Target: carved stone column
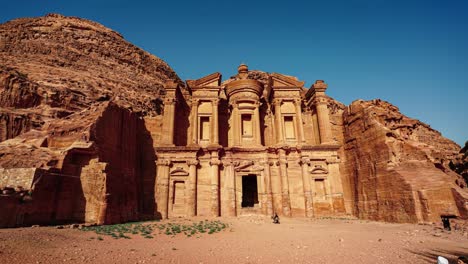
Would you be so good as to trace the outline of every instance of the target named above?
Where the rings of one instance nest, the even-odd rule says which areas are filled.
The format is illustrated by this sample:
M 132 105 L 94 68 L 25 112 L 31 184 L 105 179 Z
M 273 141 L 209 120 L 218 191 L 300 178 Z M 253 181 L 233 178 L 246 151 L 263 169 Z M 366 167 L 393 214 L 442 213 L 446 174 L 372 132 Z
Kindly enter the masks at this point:
M 158 160 L 157 163 L 156 189 L 155 191 L 157 207 L 157 212 L 155 214 L 160 213 L 162 219 L 168 219 L 169 193 L 170 168 L 171 162 L 167 160 Z
M 301 103 L 302 103 L 300 99 L 297 99 L 296 101 L 295 99 L 296 115 L 298 136 L 298 143 L 304 143 L 305 141 L 304 126 L 302 118 L 302 110 Z
M 273 197 L 272 192 L 271 177 L 270 166 L 274 164 L 268 161 L 269 160 L 265 160 L 260 162 L 260 164 L 264 166 L 264 177 L 266 189 L 266 211 L 267 215 L 273 215 L 274 210 L 273 209 Z
M 258 145 L 262 145 L 261 142 L 261 137 L 260 116 L 259 107 L 259 103 L 256 103 L 255 106 L 254 114 L 255 122 L 255 143 Z
M 290 200 L 289 193 L 289 186 L 287 170 L 287 162 L 288 164 L 285 154 L 285 150 L 281 149 L 280 150 L 279 156 L 280 170 L 281 179 L 282 191 L 282 203 L 283 215 L 286 216 L 291 216 Z
M 332 139 L 330 122 L 329 117 L 329 113 L 327 105 L 326 99 L 322 97 L 318 97 L 315 101 L 317 113 L 319 128 L 321 144 L 328 143 L 330 143 Z
M 233 108 L 232 117 L 234 126 L 232 130 L 232 134 L 233 138 L 234 146 L 239 146 L 240 144 L 240 119 L 238 105 L 237 103 L 233 103 Z
M 192 99 L 192 138 L 191 142 L 193 145 L 197 145 L 198 143 L 198 110 L 199 100 L 197 99 Z
M 174 98 L 166 98 L 164 101 L 164 108 L 163 137 L 162 144 L 167 145 L 173 145 L 174 143 L 174 131 L 175 113 L 175 109 L 176 99 Z
M 309 174 L 308 170 L 309 166 L 309 158 L 305 157 L 301 157 L 300 163 L 302 170 L 302 175 L 303 185 L 305 204 L 305 216 L 308 217 L 312 217 L 314 216 L 313 205 L 313 201 L 311 187 Z
M 219 144 L 219 131 L 218 122 L 219 124 L 218 115 L 218 109 L 219 101 L 220 100 L 216 99 L 212 101 L 212 134 L 211 132 L 212 138 L 211 143 L 217 145 Z
M 213 151 L 210 163 L 211 167 L 211 212 L 212 216 L 216 217 L 219 216 L 219 166 L 221 162 L 218 158 L 218 156 L 217 151 Z
M 225 207 L 227 216 L 231 216 L 232 217 L 237 215 L 236 212 L 236 203 L 235 182 L 235 172 L 234 167 L 239 164 L 238 163 L 230 161 L 226 162 L 224 162 L 225 174 L 224 182 L 226 193 Z
M 275 121 L 276 119 L 275 126 L 277 138 L 277 143 L 279 144 L 284 142 L 283 129 L 282 123 L 281 104 L 281 100 L 279 99 L 275 99 L 273 102 L 275 110 Z
M 318 123 L 319 127 L 320 139 L 321 144 L 328 143 L 332 142 L 332 134 L 330 122 L 329 117 L 329 113 L 327 105 L 327 101 L 325 93 L 328 85 L 322 80 L 318 80 L 310 87 L 315 94 L 313 100 L 313 104 L 314 102 L 316 108 L 317 114 Z
M 189 166 L 188 190 L 187 209 L 187 216 L 190 217 L 196 216 L 197 200 L 197 166 L 200 162 L 197 160 L 190 160 L 186 162 Z

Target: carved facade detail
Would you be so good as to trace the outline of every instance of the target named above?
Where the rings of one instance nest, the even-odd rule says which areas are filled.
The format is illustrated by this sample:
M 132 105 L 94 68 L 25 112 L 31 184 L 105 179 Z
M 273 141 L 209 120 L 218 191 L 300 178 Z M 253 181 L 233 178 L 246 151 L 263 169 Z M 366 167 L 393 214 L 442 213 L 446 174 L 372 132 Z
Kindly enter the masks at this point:
M 340 146 L 330 140 L 331 127 L 327 123 L 328 117 L 327 106 L 319 106 L 325 96 L 326 84 L 318 80 L 308 91 L 303 87 L 304 83 L 292 77 L 279 74 L 271 74 L 266 78 L 250 79 L 248 67 L 242 64 L 238 69 L 238 74 L 225 82 L 221 82 L 221 74 L 215 73 L 197 80 L 186 81 L 188 91 L 185 97 L 178 96 L 182 90 L 173 81 L 167 85 L 163 121 L 163 130 L 168 132 L 155 145 L 159 165 L 155 200 L 162 204 L 161 217 L 186 216 L 235 216 L 246 212 L 264 214 L 278 213 L 283 216 L 297 216 L 336 215 L 345 213 L 340 175 L 338 170 L 330 170 L 322 166 L 332 166 Z M 304 130 L 305 126 L 314 126 L 321 132 L 311 139 Z M 317 154 L 331 164 L 325 163 L 317 165 L 310 158 Z M 173 131 L 187 139 L 182 144 L 172 139 Z M 318 115 L 318 123 L 310 123 L 311 112 Z M 333 181 L 333 189 L 329 186 Z

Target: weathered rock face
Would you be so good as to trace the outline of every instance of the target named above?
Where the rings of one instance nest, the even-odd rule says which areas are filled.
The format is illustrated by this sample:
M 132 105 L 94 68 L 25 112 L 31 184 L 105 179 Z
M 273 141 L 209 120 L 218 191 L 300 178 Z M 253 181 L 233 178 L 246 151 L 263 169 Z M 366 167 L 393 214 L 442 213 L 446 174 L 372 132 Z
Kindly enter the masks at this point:
M 372 101 L 356 101 L 346 108 L 343 114 L 344 126 L 344 155 L 341 167 L 347 205 L 353 209 L 354 214 L 362 218 L 398 222 L 410 222 L 439 221 L 442 214 L 449 214 L 466 217 L 466 190 L 461 189 L 456 183 L 460 180 L 460 176 L 452 172 L 448 167 L 450 160 L 456 157 L 460 147 L 453 142 L 443 137 L 439 133 L 420 121 L 406 117 L 399 112 L 398 108 L 386 102 L 379 100 Z
M 191 114 L 195 102 L 208 100 L 201 88 L 196 99 L 164 61 L 128 43 L 119 34 L 93 21 L 58 15 L 49 15 L 41 18 L 17 19 L 0 25 L 0 227 L 71 222 L 113 223 L 161 217 L 161 196 L 165 200 L 167 217 L 169 207 L 185 192 L 180 187 L 186 172 L 193 176 L 199 167 L 199 186 L 189 186 L 197 198 L 190 201 L 193 212 L 220 212 L 211 205 L 219 203 L 218 191 L 209 186 L 218 179 L 215 172 L 233 170 L 235 162 L 196 146 L 185 147 L 197 141 L 197 129 L 189 129 L 199 113 Z M 220 73 L 190 82 L 196 87 L 203 84 L 221 90 L 242 78 L 265 87 L 261 96 L 259 123 L 264 129 L 257 149 L 269 148 L 268 156 L 256 156 L 250 160 L 263 161 L 252 168 L 258 169 L 261 164 L 271 166 L 272 205 L 296 216 L 315 210 L 317 216 L 332 212 L 351 213 L 361 218 L 397 222 L 417 222 L 438 221 L 441 214 L 451 214 L 468 218 L 466 185 L 461 177 L 453 172 L 466 173 L 466 154 L 459 154 L 459 146 L 424 124 L 401 114 L 395 106 L 379 100 L 355 102 L 348 107 L 326 96 L 323 80 L 315 84 L 323 88 L 321 100 L 303 100 L 309 91 L 295 77 L 248 70 L 244 64 L 245 71 L 220 84 L 212 79 L 220 80 Z M 272 91 L 281 95 L 283 85 L 294 87 L 298 106 L 284 104 L 285 113 L 298 113 L 303 119 L 298 126 L 304 125 L 303 145 L 284 146 L 277 143 L 281 118 L 273 118 L 269 96 Z M 219 146 L 228 146 L 234 139 L 229 122 L 231 112 L 225 92 L 212 97 L 214 103 L 219 101 L 219 132 Z M 168 177 L 175 177 L 174 192 L 155 194 L 156 189 L 168 189 Z M 227 190 L 233 190 L 234 181 L 225 184 L 226 177 L 220 176 L 218 185 Z M 314 185 L 320 193 L 305 184 L 309 173 L 314 174 Z M 203 117 L 214 108 L 203 103 L 200 107 Z M 168 116 L 178 118 L 176 129 L 169 125 Z M 177 154 L 184 154 L 174 162 L 175 170 L 170 171 L 171 161 Z M 223 202 L 222 212 L 233 211 L 230 204 Z M 265 209 L 268 199 L 267 194 L 261 199 Z M 267 161 L 278 154 L 279 162 Z M 283 111 L 279 102 L 273 112 Z M 228 201 L 227 196 L 221 190 L 221 200 Z M 198 163 L 196 155 L 206 155 Z M 167 80 L 170 86 L 162 89 Z M 242 193 L 228 195 L 241 197 Z M 167 97 L 173 91 L 174 98 Z M 332 178 L 330 185 L 324 183 Z M 290 191 L 291 205 L 287 195 Z
M 155 180 L 155 158 L 151 136 L 147 130 L 143 117 L 152 118 L 160 113 L 159 96 L 165 81 L 170 80 L 183 84 L 175 73 L 165 62 L 125 41 L 119 34 L 97 23 L 82 19 L 57 15 L 36 18 L 18 19 L 0 25 L 0 165 L 2 177 L 0 187 L 10 186 L 19 187 L 0 196 L 0 226 L 13 226 L 40 223 L 44 224 L 74 221 L 83 222 L 114 223 L 152 217 L 154 209 L 154 191 L 145 187 Z
M 462 187 L 467 187 L 468 183 L 468 141 L 466 141 L 464 146 L 460 151 L 458 156 L 453 160 L 449 163 L 449 167 L 454 171 L 463 177 L 464 181 L 462 180 L 458 181 L 458 185 Z
M 11 138 L 40 125 L 45 121 L 66 116 L 76 111 L 83 110 L 95 103 L 110 100 L 121 106 L 146 115 L 155 115 L 159 107 L 155 101 L 158 97 L 163 83 L 169 79 L 182 83 L 175 73 L 165 62 L 125 41 L 121 35 L 97 23 L 82 19 L 52 14 L 44 17 L 17 19 L 0 25 L 0 105 L 1 111 L 0 120 L 0 140 Z M 14 111 L 10 109 L 28 109 L 28 111 Z

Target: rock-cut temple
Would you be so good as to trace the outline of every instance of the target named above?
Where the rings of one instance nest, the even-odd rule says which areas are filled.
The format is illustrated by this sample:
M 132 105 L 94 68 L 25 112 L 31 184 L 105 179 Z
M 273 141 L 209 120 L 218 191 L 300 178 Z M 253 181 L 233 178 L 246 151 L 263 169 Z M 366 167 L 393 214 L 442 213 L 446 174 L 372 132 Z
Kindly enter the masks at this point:
M 235 216 L 246 213 L 307 217 L 343 214 L 347 212 L 339 169 L 338 143 L 332 136 L 326 94 L 327 84 L 319 80 L 308 89 L 303 88 L 304 83 L 293 77 L 274 73 L 267 75 L 248 70 L 247 66 L 243 64 L 238 67 L 238 74 L 223 82 L 218 72 L 196 80 L 187 80 L 187 89 L 182 89 L 174 82 L 166 82 L 161 125 L 153 130 L 157 160 L 157 172 L 155 192 L 156 209 L 162 218 L 185 216 Z

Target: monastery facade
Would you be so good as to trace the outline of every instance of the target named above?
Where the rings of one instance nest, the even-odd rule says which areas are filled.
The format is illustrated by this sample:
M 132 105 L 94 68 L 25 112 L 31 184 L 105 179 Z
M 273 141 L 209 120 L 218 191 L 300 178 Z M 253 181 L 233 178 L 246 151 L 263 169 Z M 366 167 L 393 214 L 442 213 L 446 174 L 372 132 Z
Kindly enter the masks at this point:
M 186 81 L 187 89 L 182 89 L 174 82 L 166 83 L 161 126 L 154 130 L 157 171 L 155 187 L 156 214 L 163 218 L 170 218 L 182 216 L 235 216 L 246 214 L 278 215 L 296 217 L 314 217 L 324 215 L 338 215 L 346 213 L 339 168 L 338 143 L 333 139 L 325 92 L 328 86 L 318 79 L 309 90 L 304 88 L 304 83 L 293 77 L 274 73 L 260 77 L 243 64 L 238 67 L 238 75 L 221 83 L 221 74 L 215 73 L 197 80 Z

